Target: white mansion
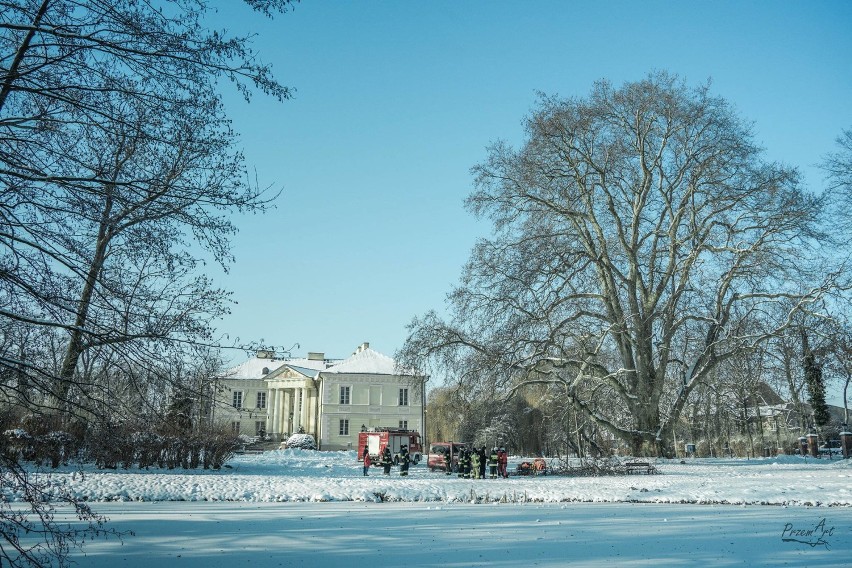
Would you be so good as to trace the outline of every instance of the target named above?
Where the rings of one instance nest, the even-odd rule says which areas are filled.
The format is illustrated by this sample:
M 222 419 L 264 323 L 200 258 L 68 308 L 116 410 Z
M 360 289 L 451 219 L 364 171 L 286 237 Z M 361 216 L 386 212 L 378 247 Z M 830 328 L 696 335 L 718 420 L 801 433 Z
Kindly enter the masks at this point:
M 363 343 L 349 358 L 341 360 L 326 359 L 323 353 L 308 353 L 307 358 L 276 358 L 272 352 L 259 351 L 256 356 L 216 377 L 218 400 L 215 411 L 215 421 L 229 423 L 235 432 L 250 435 L 264 434 L 274 440 L 285 440 L 290 434 L 302 431 L 314 436 L 320 449 L 337 450 L 357 447 L 358 432 L 365 429 L 385 427 L 407 429 L 424 433 L 424 402 L 425 377 L 401 373 L 396 367 L 394 360 L 370 348 L 368 343 Z

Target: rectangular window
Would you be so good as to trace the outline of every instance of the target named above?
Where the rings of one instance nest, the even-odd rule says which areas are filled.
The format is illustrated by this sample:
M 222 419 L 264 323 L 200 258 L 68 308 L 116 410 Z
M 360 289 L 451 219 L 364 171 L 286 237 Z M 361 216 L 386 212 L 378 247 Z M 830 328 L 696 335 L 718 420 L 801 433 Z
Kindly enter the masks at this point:
M 409 404 L 408 394 L 409 388 L 400 388 L 399 391 L 399 403 L 398 401 L 399 406 L 408 406 Z
M 255 435 L 258 436 L 264 436 L 265 434 L 265 421 L 256 421 L 255 424 Z
M 350 386 L 340 386 L 340 405 L 350 405 Z
M 257 395 L 256 408 L 261 409 L 266 409 L 267 393 L 265 392 L 258 392 Z
M 339 422 L 339 436 L 349 436 L 349 419 L 341 419 Z
M 240 422 L 236 421 L 232 423 L 232 431 L 235 436 L 239 436 L 240 434 Z
M 407 430 L 408 428 L 408 421 L 406 420 L 403 420 L 399 421 L 399 429 L 403 430 Z
M 243 395 L 242 391 L 233 391 L 233 399 L 232 403 L 233 407 L 238 409 L 242 407 Z

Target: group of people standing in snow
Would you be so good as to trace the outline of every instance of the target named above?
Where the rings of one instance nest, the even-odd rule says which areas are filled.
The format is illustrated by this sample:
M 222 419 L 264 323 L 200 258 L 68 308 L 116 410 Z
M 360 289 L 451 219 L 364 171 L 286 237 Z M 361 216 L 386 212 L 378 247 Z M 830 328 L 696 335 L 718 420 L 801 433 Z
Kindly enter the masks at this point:
M 489 479 L 508 478 L 507 465 L 507 453 L 505 448 L 494 447 L 489 454 L 485 447 L 475 448 L 462 448 L 458 454 L 457 474 L 459 478 L 470 479 L 485 479 L 487 466 Z M 452 467 L 447 467 L 446 474 L 451 475 Z M 445 460 L 450 461 L 450 456 L 446 455 Z
M 445 455 L 445 463 L 450 464 L 446 469 L 446 475 L 451 475 L 455 469 L 459 478 L 470 479 L 486 479 L 486 468 L 490 479 L 508 478 L 507 463 L 507 453 L 505 448 L 494 447 L 489 454 L 485 447 L 473 448 L 461 448 L 457 456 L 457 463 L 455 467 L 452 464 L 452 459 L 449 454 Z M 400 476 L 407 476 L 411 460 L 407 445 L 402 445 L 396 459 L 392 456 L 390 448 L 386 446 L 379 457 L 378 465 L 382 467 L 384 475 L 390 475 L 391 466 L 398 464 L 400 468 Z M 368 476 L 369 470 L 373 463 L 367 447 L 365 446 L 362 453 L 363 469 L 363 475 Z
M 400 476 L 408 476 L 408 472 L 411 461 L 410 455 L 406 445 L 401 445 L 396 461 L 400 468 Z M 394 459 L 391 453 L 390 448 L 386 446 L 379 457 L 378 465 L 382 467 L 384 475 L 390 475 L 390 470 L 394 463 Z M 372 459 L 366 446 L 365 446 L 362 454 L 363 466 L 363 475 L 368 476 L 369 469 L 372 464 Z

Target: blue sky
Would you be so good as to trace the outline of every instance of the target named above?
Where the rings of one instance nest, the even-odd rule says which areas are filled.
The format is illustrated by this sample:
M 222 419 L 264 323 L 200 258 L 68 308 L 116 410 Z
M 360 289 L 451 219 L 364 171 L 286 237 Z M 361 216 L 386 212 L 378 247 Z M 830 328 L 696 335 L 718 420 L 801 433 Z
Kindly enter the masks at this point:
M 818 189 L 823 179 L 813 166 L 830 150 L 842 129 L 852 125 L 852 2 L 557 2 L 529 1 L 346 2 L 307 0 L 271 21 L 233 0 L 221 0 L 216 24 L 238 33 L 256 33 L 254 45 L 281 82 L 296 89 L 295 99 L 281 103 L 258 95 L 247 105 L 224 84 L 228 106 L 250 168 L 260 184 L 284 190 L 275 210 L 265 215 L 238 219 L 241 231 L 233 243 L 236 262 L 228 275 L 217 275 L 217 283 L 234 292 L 235 312 L 219 325 L 229 336 L 287 347 L 299 343 L 294 355 L 317 350 L 336 357 L 347 356 L 363 340 L 390 356 L 403 344 L 411 317 L 431 309 L 441 310 L 476 238 L 488 231 L 462 208 L 473 183 L 470 168 L 485 158 L 485 147 L 497 140 L 522 143 L 521 120 L 535 104 L 537 91 L 564 96 L 586 96 L 595 80 L 605 78 L 618 85 L 659 69 L 677 73 L 694 85 L 712 79 L 713 92 L 728 99 L 744 118 L 754 122 L 756 137 L 770 159 L 800 166 L 810 187 Z

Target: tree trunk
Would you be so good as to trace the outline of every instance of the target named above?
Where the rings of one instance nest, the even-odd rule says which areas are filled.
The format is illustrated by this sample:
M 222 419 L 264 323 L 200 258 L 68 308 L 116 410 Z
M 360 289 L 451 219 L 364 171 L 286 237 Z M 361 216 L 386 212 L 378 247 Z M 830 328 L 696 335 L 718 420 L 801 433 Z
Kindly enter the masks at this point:
M 19 76 L 19 68 L 30 46 L 37 29 L 40 25 L 41 21 L 49 6 L 50 0 L 44 0 L 37 13 L 32 23 L 32 27 L 25 37 L 18 49 L 10 67 L 6 73 L 6 77 L 0 89 L 0 111 L 2 111 L 9 94 L 15 81 Z
M 636 419 L 635 433 L 631 441 L 632 450 L 634 455 L 638 456 L 653 453 L 658 455 L 665 446 L 670 454 L 672 445 L 663 438 L 667 437 L 659 430 L 661 425 L 658 405 L 642 404 L 635 407 L 634 414 Z M 663 439 L 657 438 L 657 432 L 660 432 Z M 669 424 L 666 428 L 670 428 Z
M 94 253 L 81 292 L 73 328 L 70 332 L 67 348 L 61 365 L 55 393 L 56 406 L 65 422 L 70 418 L 71 410 L 71 402 L 69 398 L 69 392 L 75 380 L 74 376 L 79 360 L 85 349 L 84 342 L 84 331 L 88 323 L 92 299 L 94 293 L 106 259 L 106 254 L 112 235 L 112 231 L 109 221 L 112 203 L 111 198 L 107 197 L 100 225 Z

